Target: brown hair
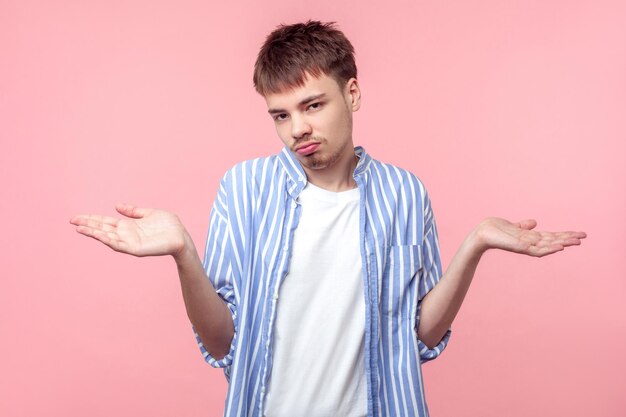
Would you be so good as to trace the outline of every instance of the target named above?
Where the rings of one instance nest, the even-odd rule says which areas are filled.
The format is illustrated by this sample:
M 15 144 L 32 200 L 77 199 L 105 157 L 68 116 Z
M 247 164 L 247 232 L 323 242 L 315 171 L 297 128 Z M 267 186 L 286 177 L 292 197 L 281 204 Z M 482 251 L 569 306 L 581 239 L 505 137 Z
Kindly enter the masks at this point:
M 269 34 L 259 52 L 254 69 L 253 83 L 257 92 L 263 96 L 303 86 L 306 78 L 307 73 L 315 77 L 326 75 L 333 77 L 340 87 L 351 78 L 357 75 L 353 46 L 341 31 L 333 27 L 335 22 L 324 23 L 309 20 L 305 23 L 300 23 L 289 25 L 282 24 Z

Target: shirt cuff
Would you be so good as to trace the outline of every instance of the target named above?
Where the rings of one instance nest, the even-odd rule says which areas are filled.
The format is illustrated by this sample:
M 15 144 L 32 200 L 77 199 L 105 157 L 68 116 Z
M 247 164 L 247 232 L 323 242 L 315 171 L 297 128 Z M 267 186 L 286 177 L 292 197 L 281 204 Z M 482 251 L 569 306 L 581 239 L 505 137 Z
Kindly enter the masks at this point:
M 420 340 L 418 338 L 418 346 L 420 357 L 420 362 L 423 363 L 430 361 L 438 357 L 443 351 L 446 347 L 449 341 L 451 334 L 451 329 L 448 329 L 444 335 L 439 343 L 431 349 L 425 344 Z
M 226 304 L 231 313 L 232 319 L 233 319 L 234 331 L 228 354 L 221 359 L 217 360 L 207 351 L 194 325 L 192 323 L 192 329 L 201 353 L 208 364 L 215 368 L 223 368 L 228 367 L 232 364 L 237 337 L 238 319 L 236 307 L 233 304 L 227 303 Z

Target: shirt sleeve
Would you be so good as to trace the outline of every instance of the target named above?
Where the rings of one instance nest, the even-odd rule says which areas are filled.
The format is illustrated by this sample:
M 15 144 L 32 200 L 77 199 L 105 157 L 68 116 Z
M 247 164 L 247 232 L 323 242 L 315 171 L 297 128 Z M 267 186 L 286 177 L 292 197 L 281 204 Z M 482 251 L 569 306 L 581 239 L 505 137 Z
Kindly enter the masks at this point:
M 192 329 L 201 352 L 206 362 L 216 368 L 228 368 L 232 364 L 238 330 L 238 322 L 236 289 L 232 269 L 231 258 L 231 248 L 229 236 L 229 225 L 226 207 L 226 196 L 224 191 L 223 180 L 211 211 L 203 261 L 203 267 L 206 275 L 218 294 L 225 303 L 231 314 L 235 330 L 228 354 L 220 360 L 215 359 L 205 348 L 193 324 Z M 224 369 L 228 376 L 229 369 Z
M 435 286 L 440 281 L 442 274 L 442 269 L 437 229 L 431 204 L 427 191 L 423 188 L 423 204 L 424 234 L 421 247 L 422 267 L 419 272 L 419 279 L 418 300 L 415 334 L 419 326 L 422 300 Z M 436 358 L 440 355 L 447 345 L 451 335 L 451 329 L 448 329 L 438 344 L 431 349 L 418 338 L 418 346 L 421 364 Z

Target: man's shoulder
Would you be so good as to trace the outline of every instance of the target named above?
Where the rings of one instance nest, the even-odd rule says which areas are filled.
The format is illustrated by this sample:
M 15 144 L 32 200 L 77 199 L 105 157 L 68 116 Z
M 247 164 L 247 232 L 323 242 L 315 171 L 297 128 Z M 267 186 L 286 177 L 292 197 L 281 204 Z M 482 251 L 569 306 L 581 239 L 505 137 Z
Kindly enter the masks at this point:
M 240 181 L 255 180 L 253 179 L 260 180 L 262 179 L 269 180 L 275 179 L 276 169 L 281 167 L 277 153 L 273 155 L 258 157 L 241 161 L 234 164 L 226 171 L 221 182 L 229 183 L 237 179 Z
M 424 184 L 420 178 L 410 170 L 397 166 L 397 165 L 372 158 L 369 169 L 373 179 L 378 177 L 379 181 L 372 181 L 373 185 L 391 186 L 395 189 L 401 189 L 408 186 L 416 190 L 421 196 L 425 191 Z

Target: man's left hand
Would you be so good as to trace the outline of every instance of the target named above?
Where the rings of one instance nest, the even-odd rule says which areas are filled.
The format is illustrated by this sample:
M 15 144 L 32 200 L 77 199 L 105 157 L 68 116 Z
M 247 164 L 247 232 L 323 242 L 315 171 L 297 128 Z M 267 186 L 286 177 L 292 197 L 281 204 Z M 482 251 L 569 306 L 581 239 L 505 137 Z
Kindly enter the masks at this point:
M 562 250 L 566 247 L 581 244 L 581 239 L 586 238 L 586 233 L 570 231 L 554 232 L 532 230 L 538 225 L 534 219 L 528 219 L 513 223 L 501 218 L 492 217 L 484 220 L 475 228 L 473 232 L 481 252 L 494 248 L 537 257 L 541 257 Z

